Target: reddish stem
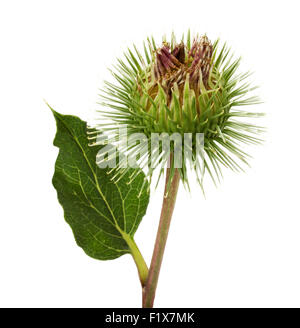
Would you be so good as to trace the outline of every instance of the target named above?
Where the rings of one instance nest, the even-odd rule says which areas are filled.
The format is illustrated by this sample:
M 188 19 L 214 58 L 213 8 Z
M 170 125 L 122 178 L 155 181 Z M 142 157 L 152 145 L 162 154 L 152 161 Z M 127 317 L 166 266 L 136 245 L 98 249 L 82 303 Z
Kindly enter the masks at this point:
M 148 276 L 146 283 L 143 289 L 143 308 L 152 308 L 153 306 L 158 280 L 162 261 L 167 239 L 171 220 L 176 200 L 176 198 L 180 180 L 180 175 L 177 169 L 175 169 L 174 175 L 168 189 L 168 184 L 170 172 L 169 167 L 167 170 L 165 188 L 160 220 L 156 238 L 155 244 Z

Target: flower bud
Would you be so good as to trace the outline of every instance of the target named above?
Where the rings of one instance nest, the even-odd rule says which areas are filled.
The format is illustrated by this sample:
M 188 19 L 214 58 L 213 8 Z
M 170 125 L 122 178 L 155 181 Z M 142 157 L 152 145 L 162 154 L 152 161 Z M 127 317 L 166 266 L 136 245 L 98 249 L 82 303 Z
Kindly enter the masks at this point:
M 127 63 L 120 59 L 112 74 L 116 80 L 116 84 L 106 82 L 106 87 L 102 90 L 103 106 L 108 108 L 102 112 L 102 118 L 109 118 L 112 122 L 97 125 L 100 131 L 105 131 L 112 137 L 117 137 L 120 143 L 122 138 L 118 134 L 118 127 L 127 125 L 128 134 L 143 133 L 150 140 L 152 133 L 165 133 L 169 135 L 176 133 L 183 137 L 187 133 L 192 134 L 192 165 L 195 169 L 201 186 L 204 170 L 197 173 L 198 162 L 202 160 L 204 169 L 208 171 L 212 178 L 219 177 L 221 164 L 236 171 L 242 168 L 233 157 L 247 164 L 247 154 L 240 148 L 242 143 L 258 143 L 262 141 L 254 135 L 262 132 L 262 128 L 247 122 L 241 122 L 240 118 L 249 118 L 258 117 L 263 114 L 241 110 L 241 106 L 259 104 L 258 97 L 247 96 L 253 89 L 246 80 L 250 73 L 237 74 L 240 59 L 233 60 L 226 45 L 219 48 L 219 39 L 212 44 L 206 35 L 200 37 L 196 36 L 191 44 L 189 32 L 186 38 L 177 43 L 173 34 L 170 42 L 163 40 L 161 47 L 157 47 L 153 39 L 148 39 L 148 46 L 144 45 L 144 56 L 139 52 L 135 46 L 133 51 L 129 49 L 125 56 Z M 199 158 L 195 148 L 195 136 L 201 132 L 204 136 L 204 145 L 205 157 Z M 178 168 L 183 181 L 187 183 L 187 163 L 184 157 L 182 168 Z M 165 167 L 166 162 L 157 154 L 157 166 Z M 130 148 L 123 145 L 124 150 L 133 152 L 138 146 Z M 143 157 L 140 161 L 142 167 L 149 166 L 149 161 L 142 161 Z M 149 169 L 151 175 L 154 168 Z

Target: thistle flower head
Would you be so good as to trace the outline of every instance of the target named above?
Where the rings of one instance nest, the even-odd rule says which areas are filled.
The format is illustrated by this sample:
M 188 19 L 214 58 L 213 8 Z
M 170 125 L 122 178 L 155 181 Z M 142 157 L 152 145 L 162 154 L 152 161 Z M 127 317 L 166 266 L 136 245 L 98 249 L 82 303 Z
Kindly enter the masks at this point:
M 193 46 L 188 50 L 182 41 L 172 49 L 170 48 L 169 44 L 165 42 L 161 48 L 155 51 L 155 61 L 153 67 L 155 86 L 153 87 L 157 90 L 159 85 L 162 86 L 167 96 L 167 101 L 168 105 L 171 105 L 173 91 L 176 89 L 179 94 L 179 98 L 183 103 L 183 94 L 185 82 L 189 87 L 192 94 L 197 100 L 196 94 L 198 97 L 201 91 L 201 82 L 208 89 L 208 81 L 212 58 L 213 51 L 213 47 L 207 37 L 203 35 L 200 39 L 196 38 L 193 43 Z M 197 104 L 197 110 L 200 112 L 199 104 Z
M 218 40 L 212 44 L 206 35 L 200 37 L 196 36 L 191 43 L 190 32 L 186 38 L 177 43 L 173 33 L 169 43 L 165 38 L 159 48 L 153 39 L 148 38 L 144 46 L 143 54 L 135 47 L 124 54 L 125 60 L 118 59 L 118 63 L 112 73 L 116 83 L 105 82 L 105 87 L 101 92 L 103 110 L 99 110 L 101 123 L 96 126 L 99 131 L 107 133 L 123 151 L 134 155 L 139 154 L 138 161 L 141 167 L 147 167 L 150 178 L 154 169 L 158 166 L 162 172 L 171 157 L 171 171 L 177 168 L 183 181 L 188 185 L 187 170 L 189 164 L 195 171 L 199 182 L 202 187 L 204 172 L 208 171 L 213 180 L 220 177 L 222 165 L 233 170 L 242 170 L 239 161 L 247 163 L 248 155 L 240 148 L 243 143 L 258 143 L 262 141 L 254 135 L 263 131 L 261 128 L 247 121 L 243 122 L 241 118 L 252 118 L 263 114 L 241 110 L 241 106 L 259 104 L 259 98 L 247 95 L 253 89 L 247 81 L 249 73 L 237 73 L 240 62 L 240 58 L 234 60 L 230 50 L 225 44 L 220 48 Z M 152 133 L 164 134 L 170 136 L 175 134 L 184 137 L 185 134 L 191 134 L 190 146 L 191 156 L 187 156 L 185 151 L 181 148 L 182 159 L 181 167 L 177 167 L 172 155 L 177 150 L 173 142 L 168 150 L 159 144 L 156 150 L 150 149 Z M 125 144 L 119 132 L 119 126 L 126 126 L 128 135 L 143 134 L 147 139 L 147 144 L 142 147 L 140 143 Z M 197 152 L 197 134 L 203 134 L 204 153 Z M 127 169 L 120 162 L 114 178 L 118 179 L 121 175 L 126 173 Z M 106 124 L 102 121 L 106 119 L 110 120 Z M 150 156 L 152 165 L 148 164 Z

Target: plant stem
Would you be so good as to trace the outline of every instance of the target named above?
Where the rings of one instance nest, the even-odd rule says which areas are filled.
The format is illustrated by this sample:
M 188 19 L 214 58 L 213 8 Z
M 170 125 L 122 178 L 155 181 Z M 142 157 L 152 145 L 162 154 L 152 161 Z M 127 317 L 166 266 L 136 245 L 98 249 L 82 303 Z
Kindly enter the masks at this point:
M 123 237 L 127 243 L 129 247 L 133 258 L 137 267 L 139 276 L 141 283 L 142 287 L 145 286 L 148 275 L 148 268 L 146 263 L 141 253 L 134 240 L 130 235 L 123 233 Z
M 158 280 L 162 261 L 172 216 L 176 200 L 177 193 L 180 180 L 180 174 L 176 168 L 171 182 L 168 191 L 168 184 L 170 172 L 169 167 L 167 170 L 163 203 L 161 213 L 159 225 L 156 238 L 155 244 L 148 276 L 145 287 L 143 289 L 143 308 L 152 308 L 153 306 Z

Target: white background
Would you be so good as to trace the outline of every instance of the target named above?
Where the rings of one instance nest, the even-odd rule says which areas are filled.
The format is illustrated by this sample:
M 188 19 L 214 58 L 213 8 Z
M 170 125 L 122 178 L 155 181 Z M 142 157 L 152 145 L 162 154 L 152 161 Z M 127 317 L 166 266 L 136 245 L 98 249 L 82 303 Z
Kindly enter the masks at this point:
M 91 259 L 76 245 L 70 228 L 64 221 L 62 211 L 51 183 L 55 161 L 58 151 L 52 144 L 55 133 L 55 122 L 43 99 L 47 100 L 57 111 L 67 114 L 75 114 L 86 120 L 93 116 L 96 109 L 97 93 L 103 79 L 110 78 L 107 69 L 122 52 L 134 42 L 140 47 L 145 37 L 152 34 L 157 40 L 174 30 L 179 37 L 190 27 L 193 32 L 205 33 L 213 40 L 219 37 L 230 44 L 237 55 L 243 55 L 243 68 L 254 70 L 253 80 L 261 86 L 259 93 L 265 102 L 256 109 L 268 113 L 263 123 L 267 126 L 266 143 L 250 150 L 254 157 L 246 174 L 234 174 L 224 170 L 224 180 L 218 189 L 207 181 L 205 200 L 197 184 L 193 183 L 191 194 L 180 188 L 158 287 L 156 307 L 300 307 L 300 295 L 299 134 L 300 109 L 299 104 L 299 1 L 71 1 L 9 1 L 0 3 L 0 78 L 1 142 L 0 273 L 0 306 L 13 307 L 139 307 L 141 303 L 141 292 L 136 270 L 130 254 L 117 260 L 102 262 Z M 149 264 L 161 207 L 162 187 L 153 192 L 148 210 L 136 235 L 136 240 Z

